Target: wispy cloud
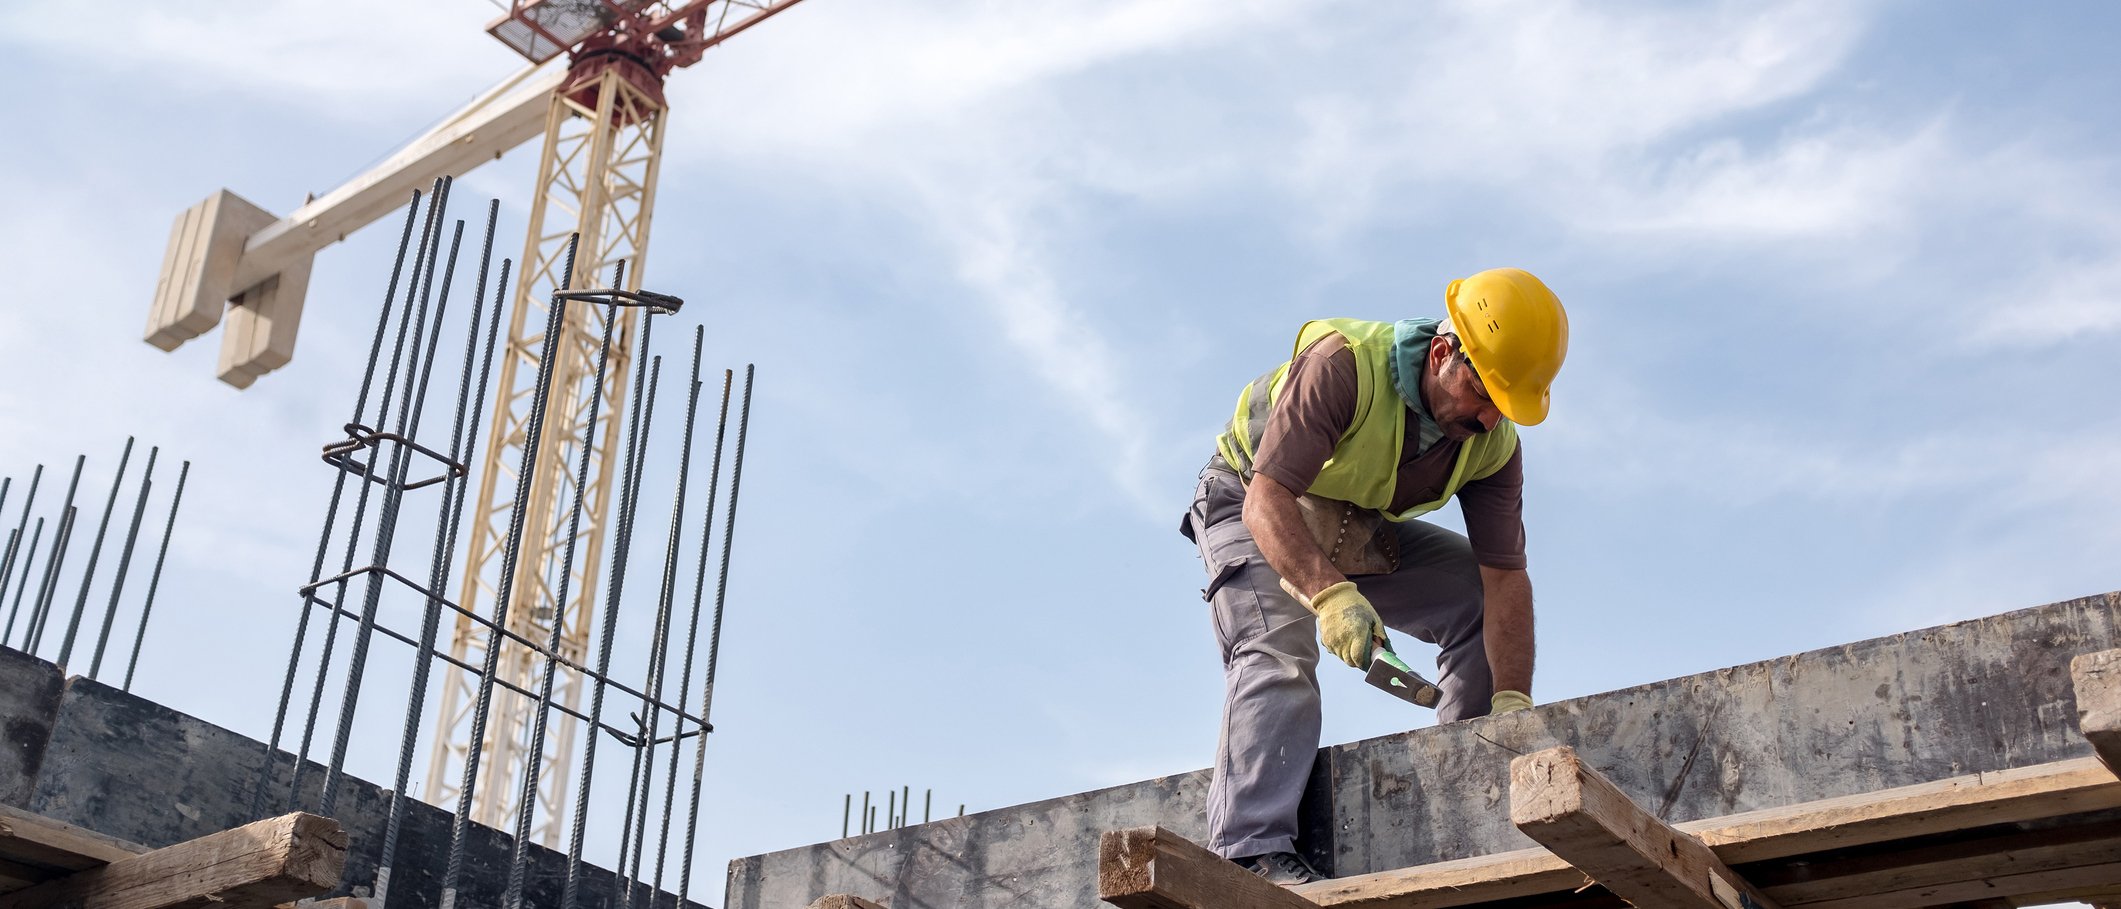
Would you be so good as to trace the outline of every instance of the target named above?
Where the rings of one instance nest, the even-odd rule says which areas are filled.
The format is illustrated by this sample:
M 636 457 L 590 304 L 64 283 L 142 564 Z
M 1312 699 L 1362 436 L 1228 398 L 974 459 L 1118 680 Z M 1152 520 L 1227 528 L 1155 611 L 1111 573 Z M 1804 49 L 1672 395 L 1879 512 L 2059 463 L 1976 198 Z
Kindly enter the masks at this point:
M 430 109 L 438 86 L 454 86 L 467 97 L 524 63 L 496 41 L 466 42 L 499 14 L 487 4 L 383 0 L 354 6 L 308 3 L 182 4 L 129 0 L 100 7 L 90 36 L 78 19 L 24 5 L 0 14 L 0 44 L 58 53 L 79 53 L 85 40 L 98 47 L 123 49 L 105 56 L 117 72 L 153 73 L 158 85 L 220 94 L 234 103 L 308 109 L 334 120 L 363 122 L 410 105 Z M 377 66 L 379 52 L 394 60 L 417 65 Z

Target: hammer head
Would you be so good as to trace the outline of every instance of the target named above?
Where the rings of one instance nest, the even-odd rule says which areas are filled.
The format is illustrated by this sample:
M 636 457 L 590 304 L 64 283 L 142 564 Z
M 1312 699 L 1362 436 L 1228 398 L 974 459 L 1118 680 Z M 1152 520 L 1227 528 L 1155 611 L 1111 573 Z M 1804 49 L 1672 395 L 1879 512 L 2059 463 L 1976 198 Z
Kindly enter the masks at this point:
M 1413 670 L 1390 650 L 1378 646 L 1366 675 L 1366 682 L 1396 697 L 1419 706 L 1433 708 L 1440 702 L 1440 690 Z

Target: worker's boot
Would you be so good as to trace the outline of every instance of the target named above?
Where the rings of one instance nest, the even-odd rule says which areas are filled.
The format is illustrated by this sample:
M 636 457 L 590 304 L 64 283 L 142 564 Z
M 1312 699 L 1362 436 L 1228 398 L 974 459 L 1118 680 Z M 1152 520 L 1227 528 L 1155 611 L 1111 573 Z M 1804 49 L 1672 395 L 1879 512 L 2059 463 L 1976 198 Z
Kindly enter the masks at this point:
M 1321 874 L 1313 868 L 1300 856 L 1291 852 L 1277 852 L 1232 860 L 1238 865 L 1273 883 L 1286 887 L 1327 879 L 1325 875 Z

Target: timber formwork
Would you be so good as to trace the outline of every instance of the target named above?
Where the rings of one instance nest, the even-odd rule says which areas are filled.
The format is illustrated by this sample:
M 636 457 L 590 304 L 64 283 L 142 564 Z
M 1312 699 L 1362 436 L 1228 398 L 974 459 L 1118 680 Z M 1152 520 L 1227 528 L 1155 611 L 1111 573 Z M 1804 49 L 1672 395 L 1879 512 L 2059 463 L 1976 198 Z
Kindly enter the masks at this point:
M 156 850 L 0 804 L 0 909 L 184 909 L 209 905 L 221 909 L 265 909 L 327 892 L 339 885 L 346 862 L 348 839 L 336 821 L 301 812 L 270 818 Z M 363 909 L 359 901 L 341 901 L 329 909 Z
M 1289 890 L 1269 886 L 1202 848 L 1205 771 L 738 860 L 731 867 L 728 909 L 807 904 L 888 906 L 1195 907 L 1607 907 L 1985 909 L 2076 901 L 2121 908 L 2121 593 L 2100 595 L 1541 706 L 1515 715 L 1449 724 L 1323 749 L 1306 800 L 1297 848 L 1337 878 Z
M 1565 745 L 1511 760 L 1509 819 L 1542 847 L 1326 881 L 1284 891 L 1182 838 L 1154 826 L 1107 832 L 1100 840 L 1099 897 L 1124 909 L 1309 909 L 1328 906 L 1404 909 L 1440 907 L 1639 907 L 1643 909 L 1929 909 L 1934 906 L 1997 909 L 2083 900 L 2104 908 L 2121 903 L 2121 649 L 2078 656 L 2071 665 L 2081 732 L 2096 748 L 2095 756 L 1706 820 L 1674 827 L 1622 791 Z

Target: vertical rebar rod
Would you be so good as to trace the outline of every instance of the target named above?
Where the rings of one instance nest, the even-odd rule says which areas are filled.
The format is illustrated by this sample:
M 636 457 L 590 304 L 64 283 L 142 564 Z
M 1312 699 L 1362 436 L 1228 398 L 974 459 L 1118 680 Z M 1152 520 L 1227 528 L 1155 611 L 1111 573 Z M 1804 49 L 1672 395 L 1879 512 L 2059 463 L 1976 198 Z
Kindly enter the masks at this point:
M 350 580 L 346 575 L 352 568 L 367 518 L 369 501 L 375 487 L 376 468 L 381 455 L 380 445 L 367 448 L 339 570 L 341 579 L 334 584 L 331 601 L 335 607 L 328 615 L 313 686 L 289 785 L 289 805 L 299 800 L 327 683 L 333 662 L 340 625 L 340 607 L 345 606 Z M 425 321 L 416 326 L 414 297 L 419 296 L 423 276 L 431 287 L 433 264 L 439 253 L 442 227 L 452 180 L 446 176 L 437 179 L 420 247 L 392 346 L 391 358 L 384 374 L 374 427 L 381 431 L 388 423 L 409 333 L 416 343 Z M 421 321 L 425 318 L 425 297 L 421 297 L 417 315 Z M 304 595 L 304 612 L 315 599 L 313 592 Z M 406 381 L 411 382 L 409 365 Z
M 521 909 L 524 880 L 530 853 L 528 841 L 538 802 L 539 780 L 555 681 L 560 667 L 556 661 L 566 630 L 564 621 L 554 620 L 546 645 L 547 651 L 527 749 L 518 806 L 513 847 L 504 899 L 507 909 Z M 574 480 L 574 495 L 568 511 L 566 538 L 553 602 L 565 604 L 570 595 L 582 513 L 585 504 L 613 338 L 619 323 L 619 307 L 615 301 L 607 305 L 604 328 L 593 374 L 579 457 Z
M 683 861 L 685 870 L 681 878 L 680 901 L 689 896 L 690 871 L 693 860 L 694 838 L 698 820 L 700 792 L 707 738 L 704 729 L 711 729 L 711 707 L 719 661 L 719 649 L 723 627 L 735 521 L 748 436 L 748 423 L 751 406 L 755 368 L 752 363 L 747 365 L 730 485 L 730 495 L 726 510 L 719 574 L 699 717 L 704 726 L 695 761 Z
M 648 672 L 642 688 L 643 698 L 642 746 L 635 751 L 633 778 L 629 785 L 629 803 L 637 805 L 639 809 L 631 812 L 633 821 L 631 863 L 624 877 L 629 883 L 620 901 L 621 908 L 630 906 L 635 883 L 639 883 L 645 848 L 646 825 L 654 778 L 656 743 L 668 665 L 668 651 L 682 520 L 682 513 L 674 510 L 666 548 L 664 568 L 658 592 L 657 616 L 648 657 Z M 689 394 L 696 413 L 697 383 Z
M 38 592 L 35 631 L 27 651 L 34 655 L 41 646 L 41 639 L 49 624 L 50 608 L 58 585 L 60 572 L 78 514 L 78 507 L 69 506 L 61 517 L 47 566 L 47 574 Z
M 139 626 L 128 662 L 123 689 L 129 691 L 134 676 L 165 561 L 190 464 L 188 460 L 182 463 L 161 542 L 141 614 Z M 272 753 L 268 752 L 268 762 Z
M 923 823 L 925 824 L 931 821 L 932 797 L 932 788 L 924 789 L 924 800 Z
M 470 826 L 469 812 L 476 793 L 477 777 L 500 654 L 517 572 L 529 498 L 542 436 L 566 301 L 555 296 L 549 307 L 538 371 L 534 380 L 517 475 L 517 483 L 496 591 L 492 622 L 487 638 L 467 744 L 442 889 L 440 909 L 454 909 L 464 865 L 465 836 Z M 569 239 L 561 281 L 563 291 L 571 282 L 579 233 Z
M 308 628 L 315 598 L 307 596 L 299 611 L 297 626 L 269 741 L 257 784 L 254 788 L 250 816 L 256 819 L 264 813 L 264 797 L 276 766 Z M 409 204 L 364 371 L 351 421 L 359 422 L 369 394 L 401 277 L 415 222 L 420 220 L 422 193 L 414 189 Z M 336 471 L 308 581 L 313 584 L 321 577 L 348 475 L 344 470 Z M 423 229 L 421 244 L 426 244 L 426 235 Z
M 629 908 L 640 876 L 641 856 L 645 845 L 642 840 L 648 808 L 648 787 L 652 786 L 653 762 L 661 694 L 662 657 L 666 650 L 678 540 L 674 533 L 667 539 L 663 576 L 658 592 L 657 615 L 648 655 L 648 673 L 642 687 L 642 714 L 635 717 L 641 740 L 633 752 L 628 788 L 627 809 L 621 827 L 621 850 L 614 868 L 615 878 L 623 883 L 618 905 Z M 681 521 L 681 514 L 673 512 L 673 522 Z M 659 373 L 660 357 L 653 367 Z
M 668 765 L 653 884 L 653 891 L 662 891 L 668 850 L 670 823 L 677 781 L 677 772 L 684 736 L 685 716 L 690 688 L 689 683 L 698 631 L 704 572 L 703 568 L 696 571 L 695 591 L 688 625 L 687 642 L 678 685 L 680 693 L 672 729 L 671 759 Z M 691 367 L 690 390 L 677 493 L 671 523 L 671 549 L 675 552 L 683 518 L 686 480 L 689 474 L 694 429 L 702 383 L 700 379 L 704 338 L 704 325 L 696 327 Z M 675 559 L 669 568 L 671 585 L 675 585 Z M 706 554 L 705 528 L 703 526 L 702 563 Z M 703 525 L 711 526 L 711 511 Z
M 27 632 L 25 652 L 34 654 L 40 645 L 47 621 L 51 592 L 55 585 L 58 570 L 62 565 L 70 535 L 74 502 L 86 455 L 79 455 L 77 459 L 61 509 L 59 523 L 55 530 L 53 547 L 47 558 L 45 576 L 40 580 L 37 595 L 34 600 L 31 624 Z
M 843 799 L 843 819 L 842 838 L 846 838 L 849 834 L 850 830 L 851 810 L 851 793 L 847 793 Z
M 663 881 L 662 866 L 668 851 L 669 827 L 673 813 L 678 767 L 685 722 L 697 645 L 707 568 L 711 555 L 712 530 L 717 509 L 733 378 L 732 373 L 725 369 L 717 418 L 706 505 L 702 512 L 701 535 L 683 666 L 679 679 L 680 697 L 673 733 L 673 748 L 659 840 L 663 845 L 658 857 L 656 887 L 660 891 Z M 698 373 L 704 347 L 704 325 L 695 327 L 694 372 L 695 394 L 699 385 Z M 697 733 L 696 749 L 703 748 L 709 729 L 703 726 Z M 688 829 L 688 841 L 694 832 Z M 851 808 L 851 792 L 848 801 Z
M 18 559 L 21 539 L 28 530 L 32 510 L 44 467 L 40 464 L 35 467 L 23 505 L 21 517 L 15 530 L 10 549 L 5 558 L 4 565 L 0 565 L 0 596 L 4 596 L 13 576 L 15 568 L 19 565 L 23 567 L 26 575 L 31 560 L 27 558 Z M 6 634 L 0 634 L 0 645 L 4 645 L 10 635 L 16 619 L 15 610 L 11 608 L 6 626 L 8 630 Z
M 372 890 L 376 909 L 385 909 L 404 817 L 410 803 L 406 790 L 427 697 L 427 690 L 443 601 L 431 594 L 444 588 L 453 567 L 456 540 L 470 477 L 453 475 L 444 485 L 432 555 L 420 643 L 416 651 L 390 805 Z M 450 458 L 456 464 L 468 464 L 476 448 L 477 433 L 465 430 L 478 425 L 488 384 L 511 263 L 506 259 L 502 260 L 482 356 L 478 351 L 479 332 L 500 200 L 490 202 L 472 310 L 468 324 L 464 362 L 453 425 Z M 474 362 L 478 363 L 478 388 L 475 398 L 471 391 Z
M 21 529 L 11 531 L 5 554 L 0 556 L 0 592 L 4 592 L 13 567 L 14 551 L 22 533 Z M 0 481 L 0 511 L 4 511 L 4 503 L 12 485 L 12 477 Z M 25 521 L 28 511 L 25 507 Z
M 568 852 L 568 871 L 563 887 L 561 909 L 575 909 L 588 814 L 612 652 L 638 503 L 640 469 L 649 439 L 659 378 L 660 359 L 649 357 L 654 319 L 642 319 L 639 346 L 635 353 L 634 403 L 629 425 L 619 495 L 617 528 L 612 553 L 596 670 L 593 675 L 592 698 L 588 732 L 574 805 Z
M 38 517 L 28 550 L 22 560 L 25 570 L 14 597 L 4 635 L 0 635 L 0 643 L 11 640 L 14 625 L 24 594 L 30 585 L 31 572 L 27 568 L 33 562 L 40 544 L 45 521 L 44 517 Z M 27 626 L 25 626 L 25 638 L 22 649 L 27 652 Z
M 430 257 L 413 332 L 413 345 L 399 409 L 397 433 L 402 439 L 392 443 L 391 464 L 371 547 L 369 565 L 386 566 L 393 550 L 411 460 L 415 454 L 409 443 L 418 434 L 428 386 L 446 318 L 450 291 L 465 224 L 459 219 L 454 226 L 447 261 L 442 270 L 442 285 L 430 317 L 429 300 L 435 296 L 434 277 L 435 257 Z M 368 573 L 362 612 L 349 662 L 331 753 L 317 813 L 332 816 L 358 704 L 385 578 L 380 571 Z M 429 329 L 424 345 L 419 332 Z M 422 660 L 425 654 L 415 654 L 415 660 Z
M 89 678 L 97 678 L 113 625 L 151 489 L 153 472 L 159 449 L 151 446 L 125 540 L 123 544 L 108 603 L 91 662 Z
M 81 621 L 84 614 L 99 558 L 118 495 L 121 489 L 130 455 L 136 439 L 129 436 L 125 444 L 83 572 L 80 589 L 63 638 L 57 664 L 63 668 L 69 663 Z

